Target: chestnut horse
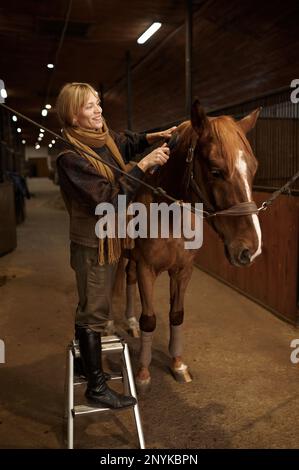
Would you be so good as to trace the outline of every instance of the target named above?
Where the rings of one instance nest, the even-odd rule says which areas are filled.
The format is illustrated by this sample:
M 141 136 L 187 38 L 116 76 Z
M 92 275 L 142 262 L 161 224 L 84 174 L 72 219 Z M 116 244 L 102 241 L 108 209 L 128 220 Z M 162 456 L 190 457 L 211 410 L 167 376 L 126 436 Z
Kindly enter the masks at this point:
M 245 202 L 252 201 L 251 187 L 258 164 L 245 134 L 254 127 L 260 111 L 259 108 L 238 122 L 229 116 L 208 117 L 197 100 L 192 106 L 191 121 L 186 121 L 179 125 L 176 132 L 177 140 L 175 147 L 171 151 L 169 161 L 153 175 L 148 176 L 147 181 L 152 185 L 162 187 L 170 195 L 179 200 L 192 203 L 204 202 L 204 209 L 216 211 L 224 210 Z M 178 381 L 191 381 L 191 377 L 182 359 L 182 327 L 184 316 L 184 295 L 193 270 L 193 262 L 198 250 L 184 249 L 184 238 L 173 238 L 170 233 L 169 238 L 137 238 L 127 266 L 127 316 L 134 324 L 133 297 L 137 279 L 142 305 L 142 311 L 139 323 L 141 332 L 140 366 L 136 376 L 136 385 L 146 388 L 150 382 L 151 345 L 156 324 L 155 308 L 153 302 L 154 283 L 161 272 L 168 271 L 170 279 L 170 333 L 169 352 L 172 358 L 172 370 Z M 261 252 L 261 233 L 258 216 L 250 213 L 249 215 L 239 215 L 235 217 L 224 215 L 208 218 L 207 220 L 223 241 L 226 255 L 230 263 L 236 266 L 249 265 Z M 148 190 L 142 187 L 135 200 L 148 204 L 152 202 L 161 202 L 164 197 L 158 197 Z

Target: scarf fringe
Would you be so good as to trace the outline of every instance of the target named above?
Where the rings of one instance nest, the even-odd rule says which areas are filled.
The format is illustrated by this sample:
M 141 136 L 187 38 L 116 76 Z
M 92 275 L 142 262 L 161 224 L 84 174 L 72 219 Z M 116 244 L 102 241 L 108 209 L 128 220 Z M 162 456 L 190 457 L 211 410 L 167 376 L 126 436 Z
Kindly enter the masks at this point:
M 127 236 L 125 239 L 111 238 L 99 239 L 98 261 L 101 266 L 107 263 L 109 264 L 113 264 L 118 262 L 122 254 L 122 251 L 126 249 L 130 249 L 130 250 L 134 248 L 135 244 L 133 239 Z M 105 257 L 105 246 L 107 246 L 107 253 Z

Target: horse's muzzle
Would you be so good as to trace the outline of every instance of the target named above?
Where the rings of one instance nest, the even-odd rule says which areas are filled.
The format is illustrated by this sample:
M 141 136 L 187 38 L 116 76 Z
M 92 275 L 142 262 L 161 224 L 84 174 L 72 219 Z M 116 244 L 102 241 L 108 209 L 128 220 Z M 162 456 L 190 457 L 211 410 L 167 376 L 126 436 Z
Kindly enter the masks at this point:
M 251 256 L 252 256 L 249 249 L 245 248 L 239 254 L 238 259 L 240 264 L 242 265 L 246 265 L 250 263 L 251 261 Z
M 241 247 L 229 247 L 229 246 L 225 244 L 225 253 L 227 258 L 232 265 L 240 267 L 248 265 L 250 265 L 252 256 L 253 256 L 254 252 L 250 248 L 245 246 Z

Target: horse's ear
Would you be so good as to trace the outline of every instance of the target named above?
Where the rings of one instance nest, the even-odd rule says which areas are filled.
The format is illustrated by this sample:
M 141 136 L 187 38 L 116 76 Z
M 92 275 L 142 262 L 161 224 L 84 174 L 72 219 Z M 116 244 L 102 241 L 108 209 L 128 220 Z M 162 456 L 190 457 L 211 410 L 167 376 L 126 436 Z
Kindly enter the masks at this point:
M 259 107 L 248 115 L 238 121 L 238 123 L 242 129 L 245 134 L 246 134 L 254 128 L 256 124 L 256 122 L 262 109 L 262 107 Z
M 198 99 L 195 99 L 195 100 L 192 105 L 191 110 L 191 123 L 193 128 L 197 133 L 199 136 L 203 134 L 204 131 L 209 125 L 208 119 L 203 107 L 201 105 Z

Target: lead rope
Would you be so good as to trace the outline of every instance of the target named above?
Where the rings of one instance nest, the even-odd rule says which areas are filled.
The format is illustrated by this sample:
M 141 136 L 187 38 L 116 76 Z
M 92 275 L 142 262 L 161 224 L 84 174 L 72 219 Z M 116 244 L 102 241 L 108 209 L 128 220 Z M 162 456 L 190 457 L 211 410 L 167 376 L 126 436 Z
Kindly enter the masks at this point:
M 208 207 L 208 210 L 200 210 L 193 207 L 187 207 L 192 213 L 196 213 L 203 218 L 207 218 L 221 215 L 230 216 L 239 216 L 244 215 L 259 214 L 260 211 L 264 211 L 270 206 L 271 206 L 275 199 L 283 193 L 288 192 L 291 185 L 294 184 L 299 177 L 299 171 L 284 185 L 281 188 L 274 192 L 270 198 L 262 203 L 259 209 L 253 201 L 240 203 L 228 209 L 220 211 L 215 211 L 203 195 L 193 176 L 193 172 L 191 169 L 190 183 L 193 187 L 193 189 L 198 195 L 202 201 L 202 203 Z M 184 207 L 184 202 L 176 199 L 171 196 L 161 187 L 155 187 L 127 173 L 123 170 L 110 163 L 106 162 L 98 156 L 96 156 L 86 151 L 86 154 L 115 170 L 126 177 L 142 185 L 153 192 L 155 195 L 164 197 L 170 201 Z M 76 145 L 72 144 L 65 139 L 49 129 L 1 102 L 0 106 L 12 113 L 17 115 L 28 122 L 39 128 L 41 128 L 73 149 L 80 150 Z M 192 139 L 191 146 L 189 147 L 186 162 L 191 166 L 197 141 L 197 137 Z

